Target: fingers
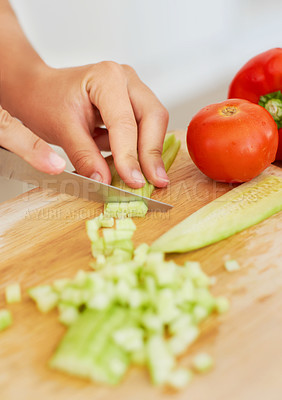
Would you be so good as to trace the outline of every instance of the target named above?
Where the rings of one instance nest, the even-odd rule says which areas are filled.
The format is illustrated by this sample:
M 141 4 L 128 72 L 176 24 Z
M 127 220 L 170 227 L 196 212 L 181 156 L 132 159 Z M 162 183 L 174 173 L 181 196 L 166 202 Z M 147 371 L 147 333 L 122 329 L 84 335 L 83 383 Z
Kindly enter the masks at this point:
M 56 174 L 60 173 L 64 170 L 66 163 L 60 156 L 56 154 L 48 144 L 37 136 L 21 123 L 12 116 L 0 106 L 0 145 L 18 155 L 37 169 L 43 172 L 51 174 Z
M 118 64 L 111 62 L 104 62 L 95 65 L 89 75 L 86 84 L 86 89 L 93 105 L 97 107 L 100 113 L 104 123 L 109 133 L 109 140 L 116 168 L 122 179 L 130 186 L 134 188 L 138 188 L 143 186 L 145 182 L 140 166 L 137 159 L 137 125 L 127 89 L 127 80 L 123 68 Z
M 138 138 L 138 154 L 140 163 L 143 171 L 147 179 L 157 187 L 166 187 L 169 181 L 167 176 L 161 156 L 162 154 L 163 143 L 167 128 L 168 122 L 168 112 L 152 92 L 139 78 L 133 69 L 127 66 L 124 66 L 127 72 L 128 78 L 128 91 L 139 129 Z
M 80 124 L 73 121 L 68 124 L 65 128 L 69 135 L 63 135 L 60 144 L 64 149 L 75 168 L 77 173 L 104 183 L 111 184 L 111 174 L 108 165 L 89 132 L 83 128 Z

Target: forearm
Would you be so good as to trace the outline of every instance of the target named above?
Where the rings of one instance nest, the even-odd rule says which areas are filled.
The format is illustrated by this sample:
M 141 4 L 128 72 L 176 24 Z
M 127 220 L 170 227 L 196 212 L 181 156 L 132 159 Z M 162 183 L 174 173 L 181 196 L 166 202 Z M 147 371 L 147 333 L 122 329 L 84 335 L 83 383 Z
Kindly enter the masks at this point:
M 40 70 L 48 69 L 46 65 L 29 43 L 22 30 L 16 16 L 7 0 L 0 0 L 0 76 L 1 80 L 0 85 L 0 104 L 12 114 L 20 118 L 20 110 L 24 105 L 25 95 L 28 96 L 27 92 L 28 88 L 35 84 L 34 79 Z

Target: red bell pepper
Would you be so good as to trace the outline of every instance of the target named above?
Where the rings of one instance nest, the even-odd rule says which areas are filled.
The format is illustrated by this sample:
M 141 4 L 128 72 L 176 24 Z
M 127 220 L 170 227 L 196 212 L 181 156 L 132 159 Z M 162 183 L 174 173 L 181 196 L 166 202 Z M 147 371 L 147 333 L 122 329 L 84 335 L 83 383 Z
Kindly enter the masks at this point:
M 261 105 L 269 111 L 278 126 L 279 140 L 278 151 L 277 149 L 276 160 L 282 160 L 282 75 L 282 48 L 274 48 L 260 54 L 248 61 L 237 73 L 231 83 L 229 89 L 228 98 L 242 98 Z

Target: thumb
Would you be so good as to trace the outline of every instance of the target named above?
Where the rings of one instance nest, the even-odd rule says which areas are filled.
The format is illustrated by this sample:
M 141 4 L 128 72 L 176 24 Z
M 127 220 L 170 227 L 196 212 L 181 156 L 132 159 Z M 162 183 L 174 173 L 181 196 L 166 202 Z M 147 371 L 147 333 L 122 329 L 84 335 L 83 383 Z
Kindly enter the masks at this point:
M 66 163 L 48 144 L 37 136 L 19 121 L 11 116 L 9 113 L 0 106 L 0 145 L 18 155 L 34 167 L 43 172 L 51 174 L 56 174 L 60 173 L 64 170 Z

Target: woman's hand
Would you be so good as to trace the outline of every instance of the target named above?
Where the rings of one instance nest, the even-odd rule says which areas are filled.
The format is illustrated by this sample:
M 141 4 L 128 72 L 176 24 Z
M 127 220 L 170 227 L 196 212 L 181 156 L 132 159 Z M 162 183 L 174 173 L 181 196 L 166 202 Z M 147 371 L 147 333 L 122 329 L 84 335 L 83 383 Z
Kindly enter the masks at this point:
M 102 62 L 96 64 L 73 68 L 61 69 L 54 69 L 47 67 L 37 69 L 35 74 L 31 74 L 25 82 L 21 83 L 22 89 L 15 94 L 14 103 L 16 107 L 14 114 L 39 136 L 46 141 L 61 146 L 66 152 L 78 173 L 106 183 L 111 183 L 111 175 L 107 164 L 99 150 L 111 150 L 116 168 L 122 179 L 130 186 L 135 188 L 142 187 L 145 183 L 143 175 L 156 186 L 163 187 L 169 183 L 161 158 L 163 142 L 168 122 L 168 113 L 152 92 L 139 78 L 136 73 L 131 67 L 113 62 Z
M 107 183 L 111 182 L 110 171 L 106 162 L 100 153 L 100 150 L 111 150 L 118 173 L 127 184 L 135 188 L 142 187 L 145 183 L 142 172 L 148 180 L 156 186 L 163 187 L 167 185 L 168 181 L 161 157 L 163 142 L 168 122 L 168 113 L 149 88 L 145 86 L 131 67 L 113 62 L 103 62 L 87 66 L 64 69 L 52 69 L 47 66 L 32 47 L 25 36 L 10 5 L 8 0 L 0 0 L 0 104 L 14 117 L 19 119 L 37 135 L 46 141 L 61 146 L 66 152 L 78 173 Z M 34 139 L 30 131 L 13 121 L 13 138 L 7 139 L 13 142 L 14 151 L 32 160 L 34 166 L 40 169 L 48 164 L 47 160 L 52 150 L 39 140 L 35 148 L 40 148 L 42 157 L 34 156 L 36 152 L 26 153 L 29 144 L 24 143 L 23 131 Z M 103 125 L 107 129 L 100 129 Z

